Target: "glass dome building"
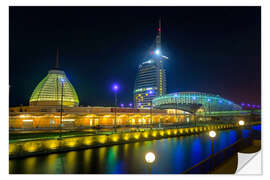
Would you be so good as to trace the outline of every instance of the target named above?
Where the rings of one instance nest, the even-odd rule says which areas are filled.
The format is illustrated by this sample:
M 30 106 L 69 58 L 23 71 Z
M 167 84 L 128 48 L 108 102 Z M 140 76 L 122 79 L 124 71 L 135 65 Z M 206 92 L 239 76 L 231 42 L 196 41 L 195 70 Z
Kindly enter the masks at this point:
M 63 93 L 63 106 L 67 106 L 71 107 L 80 105 L 79 104 L 79 100 L 76 92 L 74 88 L 66 76 L 65 72 L 61 70 L 57 69 L 54 69 L 49 71 L 47 76 L 37 85 L 32 94 L 29 103 L 30 105 L 43 106 L 52 106 L 61 105 L 62 91 Z
M 241 110 L 241 106 L 238 105 L 229 100 L 223 98 L 218 95 L 211 94 L 207 93 L 197 92 L 176 92 L 178 93 L 173 93 L 158 97 L 154 99 L 153 100 L 153 107 L 159 109 L 178 109 L 189 112 L 197 112 L 198 110 L 206 112 L 213 111 L 230 111 Z

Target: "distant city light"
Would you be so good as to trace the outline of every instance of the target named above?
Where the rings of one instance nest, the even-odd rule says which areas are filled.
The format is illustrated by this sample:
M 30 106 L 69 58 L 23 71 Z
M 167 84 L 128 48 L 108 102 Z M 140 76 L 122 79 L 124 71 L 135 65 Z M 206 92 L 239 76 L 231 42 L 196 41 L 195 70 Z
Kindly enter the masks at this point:
M 245 106 L 245 103 L 241 103 L 241 106 Z
M 260 105 L 255 106 L 258 108 L 260 108 Z
M 253 108 L 257 107 L 255 106 L 257 105 L 252 105 Z
M 160 50 L 158 48 L 156 51 L 155 49 L 155 54 L 158 55 L 160 54 Z
M 191 98 L 194 100 L 196 100 L 196 97 L 194 96 Z
M 208 98 L 208 102 L 210 102 L 212 100 Z
M 63 78 L 59 79 L 62 81 L 60 82 L 65 82 L 65 79 Z
M 150 89 L 149 94 L 153 94 L 153 91 L 151 90 Z
M 247 104 L 248 107 L 250 107 L 250 104 Z
M 222 103 L 222 100 L 219 100 L 219 103 Z
M 174 96 L 175 98 L 178 97 L 177 93 L 175 93 Z
M 124 104 L 120 104 L 121 107 L 124 107 Z
M 132 103 L 130 103 L 129 106 L 132 107 Z

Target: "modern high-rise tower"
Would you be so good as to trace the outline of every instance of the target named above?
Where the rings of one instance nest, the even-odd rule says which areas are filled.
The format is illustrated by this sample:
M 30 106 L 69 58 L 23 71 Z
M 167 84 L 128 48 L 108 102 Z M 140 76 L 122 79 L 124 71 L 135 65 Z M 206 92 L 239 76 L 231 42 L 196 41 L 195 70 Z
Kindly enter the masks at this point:
M 137 75 L 136 74 L 135 87 L 133 93 L 134 102 L 134 106 L 137 108 L 147 108 L 151 107 L 151 105 L 153 98 L 166 94 L 166 72 L 164 68 L 163 67 L 163 60 L 168 58 L 162 54 L 161 43 L 161 20 L 159 20 L 159 25 L 157 30 L 156 41 L 156 48 L 152 53 L 152 54 L 151 58 L 147 61 L 146 61 L 139 65 L 139 69 Z

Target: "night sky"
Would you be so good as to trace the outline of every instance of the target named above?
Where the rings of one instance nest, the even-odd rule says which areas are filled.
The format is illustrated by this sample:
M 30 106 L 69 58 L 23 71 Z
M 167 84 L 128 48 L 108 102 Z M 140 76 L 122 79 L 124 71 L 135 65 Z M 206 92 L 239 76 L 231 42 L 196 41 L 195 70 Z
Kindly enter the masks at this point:
M 35 87 L 55 65 L 56 53 L 56 48 L 60 47 L 60 68 L 64 70 L 77 92 L 81 105 L 102 106 L 109 106 L 114 104 L 114 96 L 110 86 L 115 82 L 120 83 L 119 102 L 126 104 L 132 102 L 132 94 L 138 65 L 146 60 L 154 43 L 159 17 L 162 17 L 162 52 L 170 58 L 163 63 L 167 72 L 167 93 L 179 91 L 198 91 L 214 93 L 237 103 L 245 102 L 252 104 L 260 104 L 261 100 L 261 14 L 260 7 L 14 7 L 10 7 L 9 12 L 10 23 L 9 28 L 10 40 L 9 45 L 10 49 L 9 63 L 10 106 L 27 105 L 30 97 Z

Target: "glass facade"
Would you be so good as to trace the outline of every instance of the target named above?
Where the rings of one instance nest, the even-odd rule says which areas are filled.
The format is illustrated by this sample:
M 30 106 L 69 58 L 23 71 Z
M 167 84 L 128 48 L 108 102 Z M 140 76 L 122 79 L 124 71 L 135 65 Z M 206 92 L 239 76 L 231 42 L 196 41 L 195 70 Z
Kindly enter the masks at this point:
M 166 93 L 166 74 L 162 64 L 161 59 L 160 57 L 156 56 L 140 65 L 139 68 L 137 75 L 136 74 L 135 86 L 133 94 L 134 102 L 134 106 L 137 108 L 149 108 L 151 105 L 152 100 L 156 97 L 161 96 Z
M 241 110 L 241 106 L 238 105 L 229 100 L 223 98 L 218 95 L 211 94 L 207 93 L 195 92 L 176 92 L 178 93 L 173 93 L 158 97 L 154 99 L 153 100 L 153 106 L 154 108 L 165 109 L 173 109 L 177 107 L 178 109 L 191 110 L 192 106 L 198 108 L 195 110 L 212 111 L 230 111 Z
M 30 105 L 44 105 L 48 106 L 53 105 L 60 105 L 61 103 L 62 91 L 62 86 L 63 88 L 63 105 L 66 106 L 76 106 L 79 104 L 79 100 L 76 92 L 74 88 L 67 78 L 64 72 L 65 71 L 57 70 L 50 70 L 48 74 L 37 86 L 34 90 L 31 96 L 30 101 Z

